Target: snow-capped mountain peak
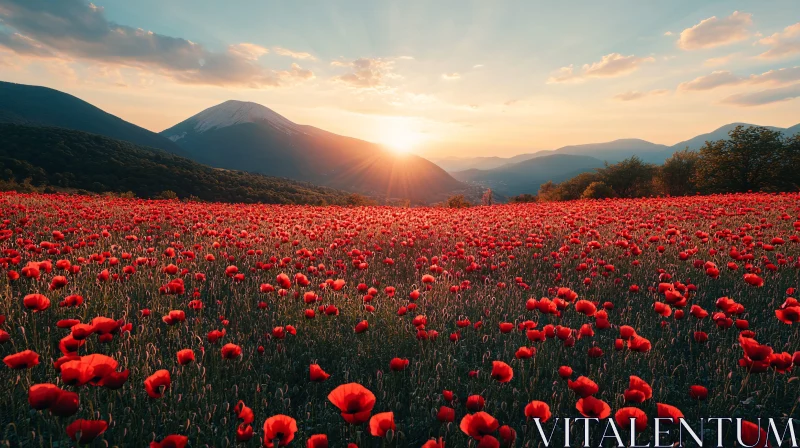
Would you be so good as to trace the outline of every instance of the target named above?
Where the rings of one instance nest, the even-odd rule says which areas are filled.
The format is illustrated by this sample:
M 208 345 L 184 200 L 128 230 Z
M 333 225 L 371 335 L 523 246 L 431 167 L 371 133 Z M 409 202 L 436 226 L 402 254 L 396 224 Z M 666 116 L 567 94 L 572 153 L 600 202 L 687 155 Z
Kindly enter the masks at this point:
M 201 133 L 209 130 L 222 128 L 243 123 L 261 123 L 265 122 L 279 130 L 286 133 L 293 133 L 302 132 L 299 126 L 265 106 L 252 102 L 229 100 L 200 112 L 186 121 L 192 124 L 195 132 Z M 180 139 L 182 135 L 170 136 L 175 140 Z

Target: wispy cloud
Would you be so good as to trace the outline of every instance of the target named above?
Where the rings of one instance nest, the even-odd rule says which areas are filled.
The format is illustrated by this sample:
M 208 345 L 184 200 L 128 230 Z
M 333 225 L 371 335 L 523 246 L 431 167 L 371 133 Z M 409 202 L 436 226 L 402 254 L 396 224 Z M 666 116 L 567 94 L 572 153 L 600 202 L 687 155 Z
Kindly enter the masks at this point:
M 446 73 L 442 74 L 442 79 L 451 81 L 454 80 L 458 80 L 462 77 L 459 73 L 453 72 L 451 73 Z
M 684 91 L 702 91 L 711 90 L 719 87 L 746 84 L 754 85 L 761 84 L 770 84 L 776 86 L 789 84 L 800 81 L 800 66 L 796 67 L 784 68 L 775 70 L 771 70 L 758 75 L 754 74 L 749 76 L 738 76 L 729 71 L 715 71 L 708 75 L 701 76 L 689 81 L 679 84 L 678 89 Z
M 644 99 L 650 97 L 667 95 L 670 91 L 666 89 L 654 89 L 656 90 L 644 91 L 646 92 L 638 91 L 630 91 L 619 94 L 614 97 L 616 99 L 620 101 L 632 101 Z
M 221 51 L 212 51 L 199 44 L 183 38 L 168 36 L 107 21 L 102 8 L 80 0 L 3 0 L 0 4 L 0 17 L 6 31 L 0 29 L 0 45 L 20 55 L 70 58 L 133 67 L 167 76 L 180 83 L 246 87 L 256 88 L 287 85 L 313 77 L 313 73 L 293 64 L 289 70 L 276 70 L 259 65 L 258 59 L 269 51 L 265 48 L 251 43 L 234 44 Z
M 768 37 L 763 38 L 758 41 L 759 44 L 772 47 L 765 52 L 759 55 L 759 57 L 768 59 L 785 57 L 800 53 L 800 22 L 785 28 L 782 32 L 775 33 Z
M 752 106 L 757 106 L 787 101 L 800 97 L 800 83 L 783 87 L 764 90 L 756 92 L 733 95 L 722 100 L 723 103 L 728 104 L 747 107 Z
M 276 54 L 283 56 L 292 57 L 290 58 L 305 60 L 303 59 L 312 60 L 316 60 L 316 58 L 311 54 L 307 52 L 297 52 L 281 47 L 274 47 L 273 50 Z
M 749 35 L 748 29 L 752 24 L 752 15 L 748 13 L 743 13 L 736 11 L 729 16 L 720 19 L 715 16 L 703 20 L 693 26 L 682 31 L 678 40 L 678 46 L 685 50 L 695 50 L 720 46 L 729 44 L 746 39 Z
M 600 61 L 583 65 L 580 71 L 576 72 L 572 66 L 562 67 L 551 75 L 547 82 L 548 83 L 582 82 L 590 78 L 612 77 L 623 76 L 631 73 L 638 69 L 641 64 L 654 61 L 654 57 L 637 57 L 633 55 L 625 56 L 618 53 L 612 53 L 602 57 Z
M 387 79 L 395 78 L 399 77 L 393 72 L 394 64 L 394 60 L 382 58 L 361 58 L 351 61 L 335 61 L 330 64 L 335 67 L 345 67 L 351 70 L 347 73 L 334 77 L 335 81 L 340 82 L 351 87 L 361 89 L 384 90 L 388 87 L 386 83 Z

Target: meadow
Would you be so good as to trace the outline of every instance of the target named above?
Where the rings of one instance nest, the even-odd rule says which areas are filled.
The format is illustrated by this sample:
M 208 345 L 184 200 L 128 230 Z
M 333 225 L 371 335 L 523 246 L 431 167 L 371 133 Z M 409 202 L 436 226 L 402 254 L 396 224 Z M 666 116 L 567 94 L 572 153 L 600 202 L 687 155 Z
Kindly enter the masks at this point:
M 95 196 L 0 193 L 0 292 L 0 442 L 6 446 L 179 446 L 422 447 L 539 447 L 535 418 L 547 428 L 558 417 L 614 418 L 625 435 L 632 416 L 645 444 L 656 417 L 740 417 L 756 425 L 746 426 L 745 439 L 761 436 L 756 419 L 770 417 L 782 422 L 799 415 L 800 305 L 795 299 L 800 281 L 800 196 L 796 194 L 747 194 L 638 199 L 592 200 L 463 208 L 336 207 L 253 205 L 126 199 Z M 584 429 L 576 425 L 572 438 L 580 440 Z M 728 430 L 721 436 L 733 442 L 736 431 Z

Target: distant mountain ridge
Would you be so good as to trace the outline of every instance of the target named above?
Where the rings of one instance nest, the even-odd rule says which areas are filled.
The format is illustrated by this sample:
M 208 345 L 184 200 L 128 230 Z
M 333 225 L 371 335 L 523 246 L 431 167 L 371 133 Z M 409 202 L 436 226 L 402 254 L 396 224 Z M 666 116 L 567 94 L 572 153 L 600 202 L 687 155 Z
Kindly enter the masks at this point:
M 427 202 L 444 199 L 452 192 L 465 189 L 465 185 L 428 160 L 415 155 L 397 156 L 380 145 L 335 134 L 310 126 L 296 124 L 266 107 L 255 103 L 230 100 L 209 108 L 160 133 L 164 137 L 178 145 L 194 160 L 216 167 L 244 170 L 305 181 L 334 188 L 389 198 L 403 198 Z
M 251 203 L 255 202 L 297 204 L 346 204 L 348 196 L 345 192 L 291 180 L 237 171 L 212 168 L 156 148 L 141 146 L 95 134 L 63 128 L 0 123 L 0 172 L 10 170 L 10 178 L 6 175 L 0 182 L 5 188 L 29 187 L 49 190 L 86 191 L 98 193 L 110 192 L 123 193 L 130 191 L 139 197 L 151 198 L 160 196 L 166 191 L 171 191 L 180 198 L 195 198 L 211 201 Z
M 509 158 L 491 157 L 455 158 L 433 159 L 433 161 L 449 172 L 457 172 L 472 169 L 481 169 L 486 170 L 499 168 L 508 164 L 512 164 L 540 157 L 557 154 L 585 155 L 613 163 L 636 155 L 645 162 L 661 164 L 675 152 L 683 149 L 698 150 L 708 140 L 713 141 L 727 138 L 729 132 L 737 126 L 759 126 L 746 123 L 732 123 L 720 127 L 711 132 L 697 136 L 670 146 L 652 143 L 642 139 L 620 139 L 609 142 L 566 146 L 553 150 L 542 150 L 531 153 L 520 154 Z M 780 131 L 787 135 L 794 135 L 800 132 L 800 124 L 787 128 L 783 128 L 771 126 L 761 126 L 773 130 Z
M 453 173 L 456 179 L 475 185 L 481 185 L 492 189 L 503 195 L 509 196 L 524 193 L 536 193 L 540 185 L 548 181 L 561 182 L 581 173 L 605 166 L 603 161 L 593 157 L 582 155 L 560 154 L 553 154 L 527 160 L 513 164 L 508 164 L 489 170 L 480 170 L 474 169 Z
M 145 146 L 161 149 L 176 154 L 186 156 L 185 152 L 177 145 L 160 135 L 135 125 L 102 110 L 78 98 L 60 91 L 44 87 L 4 82 L 0 81 L 0 123 L 6 123 L 58 127 L 92 133 Z

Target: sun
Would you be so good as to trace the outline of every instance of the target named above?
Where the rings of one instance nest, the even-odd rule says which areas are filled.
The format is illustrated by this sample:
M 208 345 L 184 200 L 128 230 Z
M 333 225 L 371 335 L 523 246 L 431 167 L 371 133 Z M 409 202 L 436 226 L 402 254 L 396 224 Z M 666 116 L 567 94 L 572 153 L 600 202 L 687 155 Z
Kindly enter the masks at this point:
M 400 119 L 394 119 L 386 122 L 381 128 L 381 143 L 395 154 L 402 155 L 414 152 L 425 139 L 424 134 L 417 130 L 409 121 Z
M 385 143 L 394 153 L 401 154 L 407 154 L 413 151 L 418 144 L 420 143 L 421 139 L 419 136 L 412 133 L 404 134 L 393 136 L 391 140 Z

